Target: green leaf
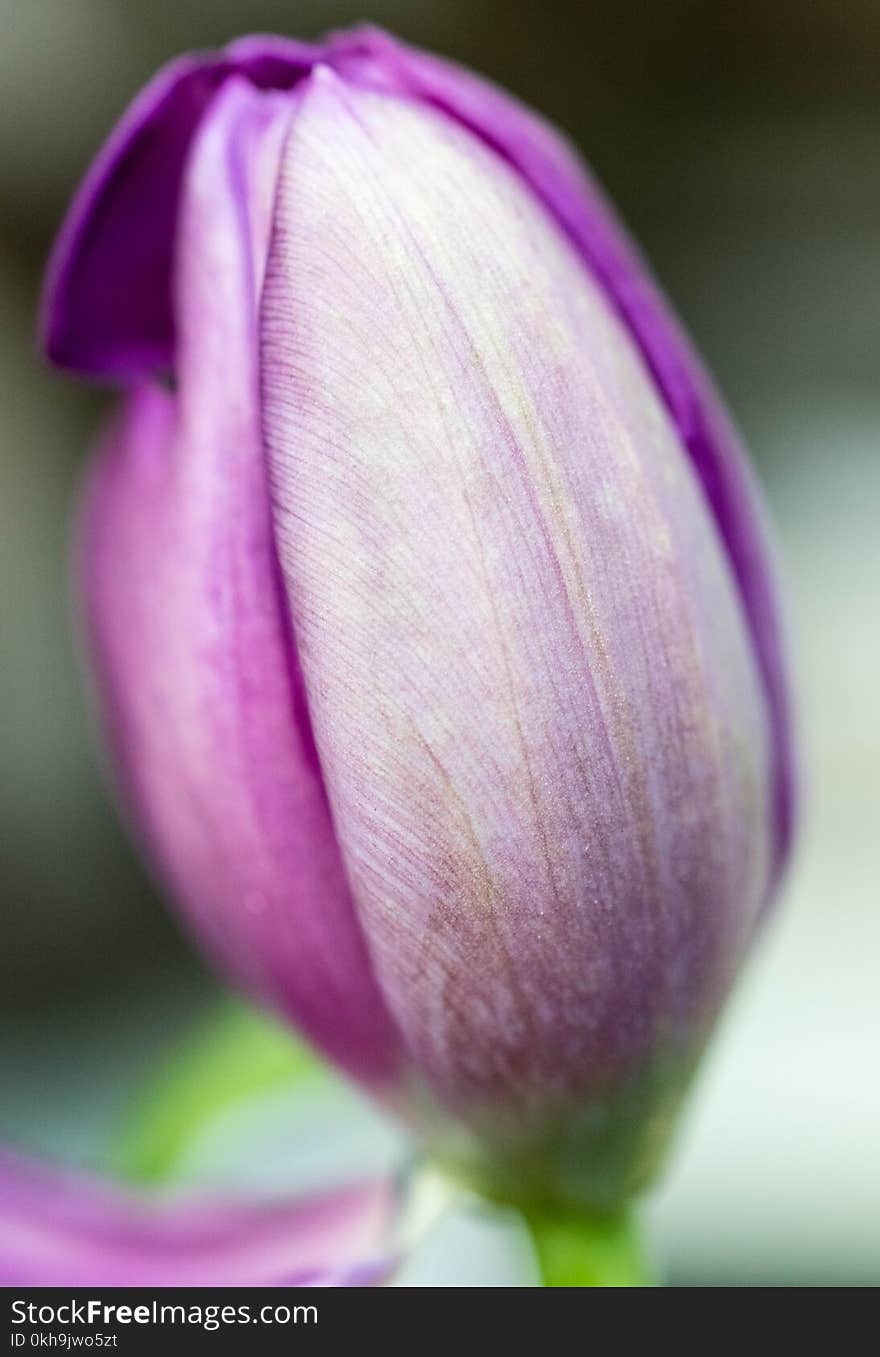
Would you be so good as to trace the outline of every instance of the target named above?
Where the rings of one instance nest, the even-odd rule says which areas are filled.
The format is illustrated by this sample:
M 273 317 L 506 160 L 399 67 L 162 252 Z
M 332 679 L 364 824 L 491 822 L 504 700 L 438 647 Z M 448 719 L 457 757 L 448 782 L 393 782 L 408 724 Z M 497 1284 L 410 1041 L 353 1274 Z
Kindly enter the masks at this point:
M 122 1176 L 141 1183 L 159 1182 L 171 1173 L 181 1152 L 212 1118 L 234 1102 L 280 1085 L 324 1078 L 324 1068 L 318 1058 L 279 1024 L 239 1004 L 230 1002 L 199 1026 L 165 1064 L 144 1092 L 122 1132 L 114 1167 Z

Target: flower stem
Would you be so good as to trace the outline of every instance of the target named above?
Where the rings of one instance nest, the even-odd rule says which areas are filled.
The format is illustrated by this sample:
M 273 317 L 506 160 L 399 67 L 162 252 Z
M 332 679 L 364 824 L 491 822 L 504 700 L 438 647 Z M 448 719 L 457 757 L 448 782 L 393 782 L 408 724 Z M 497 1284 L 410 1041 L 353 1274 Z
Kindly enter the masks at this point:
M 644 1287 L 653 1285 L 640 1238 L 631 1213 L 626 1211 L 613 1216 L 583 1216 L 543 1213 L 529 1214 L 528 1219 L 545 1287 Z

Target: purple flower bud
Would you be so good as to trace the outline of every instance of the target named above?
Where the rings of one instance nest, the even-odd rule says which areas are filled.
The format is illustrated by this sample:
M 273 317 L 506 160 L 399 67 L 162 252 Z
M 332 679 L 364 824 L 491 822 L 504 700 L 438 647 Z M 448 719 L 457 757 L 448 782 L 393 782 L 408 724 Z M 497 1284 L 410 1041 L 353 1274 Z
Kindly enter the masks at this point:
M 271 39 L 243 39 L 218 56 L 175 62 L 136 100 L 91 171 L 59 238 L 47 294 L 46 345 L 56 362 L 125 383 L 125 403 L 92 474 L 85 518 L 86 605 L 104 712 L 131 809 L 198 935 L 243 985 L 294 1020 L 324 1051 L 408 1118 L 434 1147 L 503 1194 L 607 1204 L 648 1174 L 675 1104 L 779 875 L 790 837 L 793 804 L 788 705 L 774 586 L 755 487 L 735 436 L 701 367 L 598 190 L 565 142 L 534 115 L 476 77 L 369 29 L 310 46 Z

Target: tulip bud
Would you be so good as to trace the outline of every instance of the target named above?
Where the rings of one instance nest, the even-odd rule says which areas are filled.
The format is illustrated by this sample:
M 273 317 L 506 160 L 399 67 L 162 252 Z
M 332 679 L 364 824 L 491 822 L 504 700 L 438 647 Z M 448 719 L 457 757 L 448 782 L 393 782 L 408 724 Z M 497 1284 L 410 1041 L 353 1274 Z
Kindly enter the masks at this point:
M 312 47 L 260 38 L 170 68 L 139 98 L 95 166 L 61 236 L 50 281 L 47 344 L 56 361 L 125 381 L 125 405 L 92 474 L 85 518 L 86 606 L 103 707 L 130 808 L 197 933 L 239 982 L 292 1019 L 324 1051 L 410 1121 L 436 1151 L 506 1198 L 609 1207 L 649 1173 L 684 1085 L 776 881 L 788 842 L 792 802 L 786 691 L 774 590 L 754 489 L 734 435 L 694 357 L 593 185 L 564 143 L 536 117 L 472 76 L 367 31 Z

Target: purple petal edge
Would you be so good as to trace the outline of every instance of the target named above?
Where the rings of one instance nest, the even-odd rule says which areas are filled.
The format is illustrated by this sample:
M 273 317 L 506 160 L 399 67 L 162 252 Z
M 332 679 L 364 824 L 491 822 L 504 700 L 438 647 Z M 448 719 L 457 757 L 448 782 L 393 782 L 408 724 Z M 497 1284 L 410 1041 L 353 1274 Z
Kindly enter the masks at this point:
M 395 1188 L 385 1180 L 361 1184 L 306 1198 L 282 1200 L 149 1195 L 0 1149 L 0 1284 L 34 1286 L 361 1286 L 382 1284 L 396 1265 L 390 1245 L 396 1202 Z

